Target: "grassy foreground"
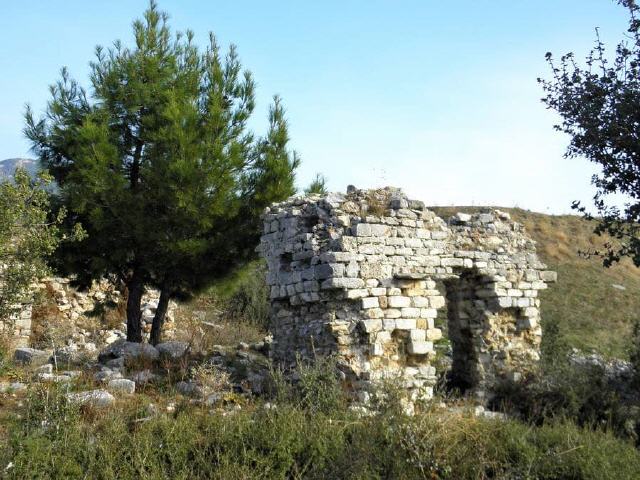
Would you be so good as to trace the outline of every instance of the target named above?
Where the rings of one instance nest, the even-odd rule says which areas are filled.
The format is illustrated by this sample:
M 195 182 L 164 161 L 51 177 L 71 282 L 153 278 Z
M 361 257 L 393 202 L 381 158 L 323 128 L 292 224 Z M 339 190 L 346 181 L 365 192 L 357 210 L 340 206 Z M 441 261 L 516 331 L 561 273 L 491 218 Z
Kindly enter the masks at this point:
M 230 415 L 183 403 L 171 413 L 151 412 L 144 396 L 120 402 L 108 410 L 79 409 L 67 404 L 53 388 L 32 391 L 25 407 L 2 421 L 5 427 L 0 436 L 0 477 L 11 479 L 85 478 L 100 479 L 285 479 L 390 479 L 517 479 L 640 479 L 640 453 L 632 445 L 603 432 L 579 428 L 570 423 L 557 423 L 536 427 L 517 422 L 480 419 L 469 414 L 430 409 L 411 418 L 403 416 L 392 404 L 385 405 L 378 414 L 368 416 L 358 415 L 344 406 L 340 399 L 324 390 L 308 391 L 278 402 L 277 407 L 267 408 L 261 403 L 250 404 Z
M 586 351 L 594 350 L 606 356 L 624 358 L 628 356 L 633 322 L 637 319 L 640 308 L 640 270 L 627 260 L 608 269 L 603 267 L 598 257 L 585 258 L 579 252 L 593 250 L 601 246 L 604 240 L 593 233 L 594 224 L 574 215 L 548 215 L 515 208 L 499 208 L 510 213 L 514 220 L 524 225 L 528 234 L 536 241 L 539 255 L 549 268 L 558 272 L 558 282 L 541 294 L 543 322 L 557 323 L 571 346 Z M 458 212 L 482 211 L 483 207 L 434 207 L 435 211 L 445 218 Z

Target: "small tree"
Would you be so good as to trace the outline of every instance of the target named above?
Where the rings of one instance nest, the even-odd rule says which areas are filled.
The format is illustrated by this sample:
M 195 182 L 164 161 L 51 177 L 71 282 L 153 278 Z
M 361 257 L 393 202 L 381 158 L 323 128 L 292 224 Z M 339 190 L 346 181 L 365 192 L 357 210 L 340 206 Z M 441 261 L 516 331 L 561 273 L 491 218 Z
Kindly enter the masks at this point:
M 571 139 L 565 157 L 585 157 L 601 168 L 600 173 L 593 176 L 592 182 L 596 189 L 594 200 L 598 215 L 595 233 L 599 234 L 607 233 L 614 241 L 607 242 L 604 251 L 593 252 L 603 256 L 604 266 L 609 266 L 625 257 L 630 257 L 636 266 L 640 266 L 640 22 L 638 18 L 639 8 L 634 0 L 618 0 L 629 12 L 629 38 L 617 45 L 613 60 L 608 60 L 605 54 L 605 47 L 598 35 L 595 47 L 586 58 L 586 67 L 581 67 L 575 61 L 573 53 L 563 55 L 557 65 L 550 52 L 546 54 L 553 76 L 550 80 L 538 79 L 547 95 L 542 100 L 549 108 L 557 111 L 562 116 L 562 122 L 554 128 L 569 135 Z M 622 209 L 610 204 L 606 196 L 617 193 L 622 194 L 629 199 Z M 573 208 L 584 214 L 589 219 L 593 218 L 579 202 L 574 202 Z
M 22 306 L 21 302 L 28 300 L 34 282 L 48 273 L 46 259 L 55 249 L 61 238 L 59 225 L 64 215 L 64 210 L 60 210 L 55 218 L 49 219 L 49 196 L 45 189 L 51 178 L 44 174 L 32 179 L 24 169 L 16 169 L 13 181 L 7 180 L 0 183 L 0 321 L 10 325 Z
M 169 299 L 189 296 L 252 257 L 259 237 L 260 214 L 265 207 L 294 193 L 294 172 L 300 160 L 288 148 L 288 130 L 281 101 L 276 97 L 270 111 L 270 128 L 265 138 L 258 138 L 246 128 L 254 109 L 254 82 L 249 71 L 243 71 L 234 45 L 224 57 L 212 33 L 205 51 L 196 48 L 192 33 L 171 35 L 166 16 L 152 1 L 142 20 L 133 23 L 135 46 L 129 49 L 117 41 L 111 49 L 96 48 L 96 59 L 91 65 L 91 96 L 62 70 L 62 79 L 51 87 L 52 98 L 44 118 L 36 121 L 29 109 L 26 115 L 26 133 L 41 161 L 58 181 L 60 201 L 69 209 L 70 221 L 80 221 L 87 231 L 87 238 L 61 249 L 59 266 L 64 272 L 75 274 L 78 283 L 86 285 L 101 276 L 116 276 L 127 288 L 127 340 L 142 341 L 140 305 L 145 286 L 155 286 L 162 291 L 152 330 L 151 343 L 158 343 Z
M 326 184 L 327 180 L 325 176 L 319 173 L 317 173 L 314 179 L 306 189 L 304 190 L 305 194 L 326 194 L 327 192 Z

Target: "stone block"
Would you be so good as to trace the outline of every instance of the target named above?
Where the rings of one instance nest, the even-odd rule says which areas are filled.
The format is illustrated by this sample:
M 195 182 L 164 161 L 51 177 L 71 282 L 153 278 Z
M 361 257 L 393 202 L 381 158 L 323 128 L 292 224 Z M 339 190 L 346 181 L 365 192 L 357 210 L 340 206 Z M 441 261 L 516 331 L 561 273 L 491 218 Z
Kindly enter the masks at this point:
M 433 343 L 429 341 L 410 341 L 408 344 L 408 353 L 415 355 L 419 355 L 428 354 L 433 352 Z
M 378 297 L 365 297 L 367 298 L 362 298 L 362 308 L 365 309 L 375 308 L 379 308 L 379 302 Z
M 355 289 L 360 289 L 364 287 L 365 283 L 363 279 L 357 278 L 331 278 L 322 282 L 321 289 L 332 289 L 336 288 Z
M 401 313 L 402 317 L 407 318 L 416 318 L 420 317 L 420 309 L 418 308 L 410 307 L 406 307 L 401 309 Z
M 426 339 L 430 341 L 436 341 L 441 339 L 442 337 L 442 333 L 441 329 L 437 328 L 432 328 L 426 331 Z
M 429 299 L 425 297 L 421 296 L 415 296 L 411 298 L 411 303 L 413 307 L 422 308 L 430 307 L 429 306 Z
M 14 361 L 19 364 L 25 365 L 40 366 L 45 364 L 49 362 L 51 356 L 49 352 L 31 348 L 23 347 L 15 350 L 14 355 Z
M 399 318 L 395 320 L 395 328 L 398 330 L 411 330 L 416 329 L 416 319 L 414 318 Z
M 442 296 L 431 296 L 433 297 L 429 297 L 429 304 L 430 308 L 434 309 L 438 309 L 443 307 L 446 305 L 446 301 L 444 297 Z
M 388 301 L 388 306 L 391 308 L 398 308 L 409 307 L 411 304 L 411 300 L 409 297 L 401 296 L 389 296 Z
M 378 319 L 369 319 L 367 320 L 362 320 L 361 323 L 366 333 L 372 333 L 380 331 L 382 328 L 382 320 Z

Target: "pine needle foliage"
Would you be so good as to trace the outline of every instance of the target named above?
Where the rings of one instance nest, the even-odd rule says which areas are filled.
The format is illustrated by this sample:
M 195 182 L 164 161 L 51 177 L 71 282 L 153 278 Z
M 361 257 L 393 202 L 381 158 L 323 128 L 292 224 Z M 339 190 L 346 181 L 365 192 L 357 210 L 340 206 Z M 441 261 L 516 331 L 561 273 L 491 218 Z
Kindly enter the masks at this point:
M 127 316 L 129 341 L 141 341 L 140 298 L 146 286 L 159 287 L 161 296 L 151 341 L 158 342 L 168 300 L 192 295 L 253 257 L 259 235 L 260 215 L 265 206 L 294 194 L 294 172 L 300 160 L 290 148 L 287 121 L 281 100 L 276 96 L 269 112 L 269 129 L 264 137 L 257 136 L 246 126 L 255 108 L 255 83 L 250 72 L 243 69 L 235 45 L 224 54 L 212 33 L 205 49 L 195 45 L 193 32 L 173 34 L 166 15 L 152 0 L 143 18 L 133 23 L 134 44 L 130 47 L 117 40 L 111 48 L 97 47 L 91 69 L 89 89 L 85 89 L 63 69 L 61 79 L 51 86 L 51 97 L 44 117 L 37 119 L 28 107 L 25 132 L 44 167 L 54 176 L 59 186 L 59 202 L 69 210 L 69 222 L 82 222 L 88 238 L 60 250 L 58 266 L 65 273 L 74 274 L 80 285 L 102 276 L 115 277 L 126 286 L 128 294 Z

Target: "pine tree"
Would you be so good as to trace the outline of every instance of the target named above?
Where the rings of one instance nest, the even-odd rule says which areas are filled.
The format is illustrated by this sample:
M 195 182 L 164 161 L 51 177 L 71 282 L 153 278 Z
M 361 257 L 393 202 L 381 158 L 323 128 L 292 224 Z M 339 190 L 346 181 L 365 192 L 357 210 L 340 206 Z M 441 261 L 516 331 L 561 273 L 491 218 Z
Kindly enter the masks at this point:
M 83 286 L 102 276 L 116 277 L 127 288 L 127 340 L 142 341 L 140 301 L 147 285 L 162 290 L 150 342 L 158 343 L 169 299 L 189 296 L 253 256 L 258 239 L 261 213 L 265 206 L 294 194 L 294 172 L 300 161 L 288 148 L 288 129 L 281 101 L 277 96 L 270 111 L 270 128 L 265 138 L 256 137 L 246 126 L 255 108 L 254 81 L 249 71 L 243 70 L 234 45 L 223 58 L 213 33 L 204 51 L 195 46 L 193 33 L 171 34 L 166 13 L 160 12 L 153 1 L 141 19 L 133 23 L 135 46 L 130 49 L 118 40 L 111 49 L 96 48 L 96 60 L 91 63 L 90 96 L 63 68 L 61 80 L 51 87 L 51 98 L 44 118 L 37 120 L 28 108 L 25 131 L 41 161 L 58 182 L 60 202 L 69 210 L 68 222 L 80 222 L 88 233 L 86 239 L 60 248 L 59 267 Z

